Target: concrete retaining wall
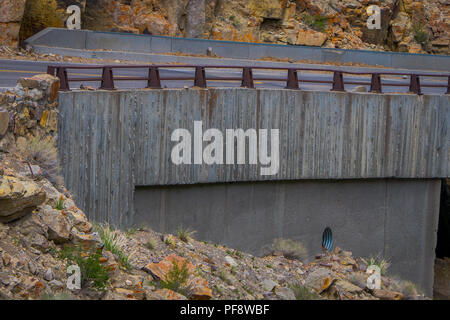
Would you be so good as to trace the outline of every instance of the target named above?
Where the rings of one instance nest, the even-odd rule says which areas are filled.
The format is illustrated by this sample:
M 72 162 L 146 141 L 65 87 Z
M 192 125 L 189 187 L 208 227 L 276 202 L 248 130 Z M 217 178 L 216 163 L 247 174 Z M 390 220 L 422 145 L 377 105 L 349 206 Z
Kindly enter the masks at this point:
M 275 238 L 293 239 L 304 244 L 312 258 L 321 251 L 322 234 L 326 226 L 332 228 L 334 244 L 351 251 L 357 256 L 382 255 L 394 263 L 389 270 L 390 274 L 414 281 L 428 293 L 432 293 L 434 253 L 439 206 L 440 180 L 415 180 L 378 179 L 374 180 L 317 181 L 303 181 L 223 184 L 157 187 L 137 187 L 135 195 L 135 223 L 151 226 L 155 230 L 174 234 L 179 226 L 189 227 L 197 231 L 195 237 L 259 255 L 267 251 Z
M 110 222 L 116 225 L 129 226 L 147 222 L 161 231 L 172 230 L 184 221 L 200 231 L 200 236 L 208 239 L 212 234 L 238 248 L 255 251 L 257 243 L 266 244 L 276 236 L 304 238 L 314 235 L 309 246 L 312 253 L 316 252 L 322 230 L 328 223 L 336 229 L 339 246 L 354 248 L 355 253 L 366 255 L 382 250 L 386 255 L 396 256 L 404 251 L 395 268 L 409 267 L 411 278 L 428 289 L 432 272 L 439 198 L 439 178 L 449 177 L 450 96 L 388 95 L 384 94 L 323 92 L 265 89 L 228 88 L 224 89 L 177 89 L 114 91 L 73 91 L 60 94 L 59 148 L 66 184 L 75 196 L 78 204 L 93 220 Z M 279 129 L 280 169 L 276 175 L 260 176 L 260 165 L 173 165 L 170 152 L 176 143 L 171 141 L 172 130 L 183 128 L 193 133 L 194 121 L 203 121 L 203 129 L 216 128 L 224 133 L 226 129 Z M 367 243 L 356 245 L 367 231 Z M 256 234 L 260 225 L 262 234 Z M 245 206 L 246 199 L 253 199 Z
M 338 62 L 349 62 L 398 68 L 448 71 L 450 67 L 450 56 L 432 55 L 356 50 L 349 50 L 299 46 L 238 42 L 197 39 L 192 39 L 157 36 L 91 31 L 85 30 L 71 31 L 64 29 L 48 28 L 26 40 L 26 44 L 38 47 L 50 47 L 95 50 L 129 51 L 135 53 L 167 53 L 206 54 L 207 48 L 211 47 L 214 53 L 222 57 L 240 59 L 258 59 L 266 57 L 300 60 L 304 59 L 321 62 L 333 61 Z

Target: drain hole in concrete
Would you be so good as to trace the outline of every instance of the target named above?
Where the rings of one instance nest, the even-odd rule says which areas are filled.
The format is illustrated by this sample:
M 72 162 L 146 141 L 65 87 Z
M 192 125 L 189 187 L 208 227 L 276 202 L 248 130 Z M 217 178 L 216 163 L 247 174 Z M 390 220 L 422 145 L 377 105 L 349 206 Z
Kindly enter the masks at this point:
M 330 227 L 326 227 L 323 233 L 322 240 L 322 248 L 327 249 L 325 250 L 330 251 L 332 247 L 333 241 L 332 235 L 332 231 Z

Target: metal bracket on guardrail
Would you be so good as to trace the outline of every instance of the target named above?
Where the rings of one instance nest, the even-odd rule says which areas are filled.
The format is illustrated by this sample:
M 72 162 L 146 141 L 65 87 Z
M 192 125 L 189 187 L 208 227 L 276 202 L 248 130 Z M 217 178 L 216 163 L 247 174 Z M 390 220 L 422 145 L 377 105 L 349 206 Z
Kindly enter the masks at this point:
M 423 94 L 421 92 L 420 79 L 418 75 L 414 74 L 412 74 L 410 78 L 410 81 L 409 92 L 414 93 L 419 95 Z
M 449 75 L 448 80 L 447 90 L 446 94 L 450 94 L 450 77 Z
M 298 78 L 298 74 L 296 69 L 288 69 L 288 75 L 286 89 L 299 89 Z
M 242 76 L 242 80 L 241 87 L 252 88 L 254 88 L 254 84 L 252 70 L 250 67 L 244 67 L 243 70 Z
M 382 87 L 380 74 L 376 73 L 373 73 L 371 79 L 370 92 L 375 93 L 382 93 Z
M 103 70 L 102 75 L 102 79 L 100 89 L 107 90 L 113 90 L 114 88 L 114 84 L 112 68 L 110 67 L 104 67 Z
M 149 78 L 147 88 L 159 89 L 161 88 L 161 84 L 159 71 L 158 67 L 150 67 L 149 69 L 148 76 Z
M 194 86 L 195 86 L 202 88 L 206 88 L 207 86 L 206 82 L 205 67 L 195 67 L 195 73 Z
M 55 76 L 55 74 L 56 68 L 53 66 L 48 66 L 47 69 L 47 74 L 54 76 Z
M 60 90 L 63 91 L 70 91 L 69 83 L 68 79 L 67 72 L 66 68 L 61 67 L 57 67 L 56 70 L 57 77 L 60 79 Z
M 343 74 L 341 71 L 335 71 L 334 73 L 333 80 L 333 84 L 331 92 L 332 91 L 345 91 L 344 87 Z

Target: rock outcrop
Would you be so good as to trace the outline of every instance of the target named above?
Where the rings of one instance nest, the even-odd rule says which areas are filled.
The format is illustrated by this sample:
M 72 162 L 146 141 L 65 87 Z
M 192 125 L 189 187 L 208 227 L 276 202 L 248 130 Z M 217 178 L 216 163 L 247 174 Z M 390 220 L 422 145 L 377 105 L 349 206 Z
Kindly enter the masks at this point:
M 22 19 L 24 11 L 25 5 L 26 0 L 0 0 L 0 44 L 5 44 L 13 47 L 17 46 L 19 38 L 19 33 Z
M 215 0 L 208 1 L 202 0 L 93 0 L 89 1 L 47 0 L 37 0 L 32 3 L 36 6 L 45 1 L 49 10 L 55 13 L 47 16 L 41 7 L 26 13 L 26 18 L 22 19 L 23 39 L 47 26 L 63 26 L 67 15 L 65 11 L 68 4 L 78 4 L 82 10 L 82 28 L 105 31 L 115 31 L 146 34 L 206 38 L 211 39 L 300 45 L 321 46 L 334 48 L 387 50 L 407 52 L 448 54 L 450 37 L 450 5 L 448 1 L 436 0 L 417 1 L 413 0 L 360 1 L 352 0 L 304 0 L 300 1 L 284 0 L 231 0 L 227 1 Z M 16 44 L 25 0 L 16 1 L 2 0 L 5 4 L 0 11 L 0 34 L 4 35 L 0 40 L 0 44 Z M 379 5 L 381 10 L 381 29 L 368 29 L 367 24 L 368 17 L 367 8 L 373 4 Z

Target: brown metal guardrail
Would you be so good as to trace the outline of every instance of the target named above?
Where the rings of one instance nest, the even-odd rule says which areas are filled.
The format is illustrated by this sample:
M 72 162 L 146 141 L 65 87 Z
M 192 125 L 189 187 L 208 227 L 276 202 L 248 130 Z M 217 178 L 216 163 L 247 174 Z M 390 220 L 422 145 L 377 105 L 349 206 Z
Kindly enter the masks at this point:
M 193 81 L 194 86 L 202 88 L 207 88 L 207 80 L 241 81 L 241 87 L 251 88 L 255 88 L 254 81 L 286 81 L 286 89 L 300 89 L 299 82 L 332 84 L 332 91 L 345 91 L 345 84 L 360 85 L 370 86 L 370 92 L 377 93 L 382 93 L 382 86 L 404 86 L 409 87 L 409 92 L 421 95 L 423 87 L 436 87 L 447 88 L 446 94 L 450 94 L 450 74 L 437 74 L 415 73 L 393 72 L 366 72 L 346 71 L 334 69 L 302 68 L 262 67 L 234 66 L 225 65 L 221 66 L 189 65 L 83 65 L 77 66 L 69 65 L 49 65 L 47 71 L 48 74 L 55 75 L 60 78 L 60 91 L 70 91 L 69 82 L 102 82 L 99 89 L 108 90 L 115 90 L 115 81 L 147 81 L 147 88 L 158 89 L 162 88 L 161 81 L 182 80 L 188 80 Z M 160 70 L 165 68 L 190 68 L 194 69 L 194 77 L 160 77 Z M 242 77 L 206 77 L 206 68 L 211 69 L 242 69 Z M 77 70 L 82 69 L 95 69 L 102 70 L 102 77 L 77 78 L 68 76 L 67 69 L 73 69 Z M 313 80 L 299 79 L 298 74 L 303 71 L 307 71 L 326 72 L 333 73 L 333 80 Z M 145 69 L 149 72 L 147 77 L 114 77 L 113 69 Z M 286 79 L 261 77 L 253 78 L 253 70 L 263 70 L 287 71 L 287 75 Z M 409 83 L 382 83 L 381 75 L 400 76 L 409 76 Z M 448 84 L 421 84 L 420 77 L 427 77 L 448 78 Z M 343 74 L 354 75 L 370 75 L 370 82 L 352 81 L 344 81 Z

